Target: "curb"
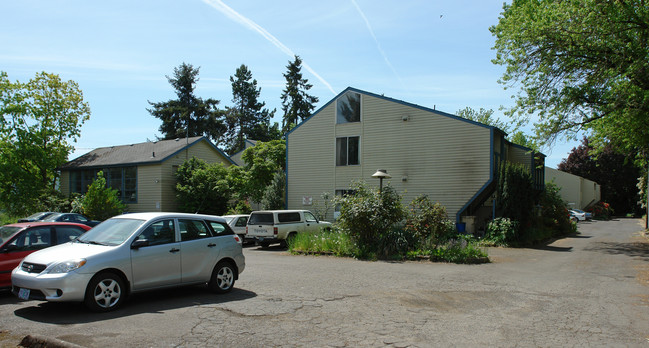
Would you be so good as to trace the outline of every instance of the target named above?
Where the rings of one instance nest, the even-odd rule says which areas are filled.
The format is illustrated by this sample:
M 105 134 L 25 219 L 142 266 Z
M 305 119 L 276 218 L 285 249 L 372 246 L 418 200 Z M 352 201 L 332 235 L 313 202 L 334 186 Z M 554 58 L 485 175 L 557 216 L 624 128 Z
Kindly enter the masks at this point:
M 68 342 L 54 338 L 37 335 L 26 335 L 22 340 L 18 346 L 33 348 L 85 348 L 79 345 Z

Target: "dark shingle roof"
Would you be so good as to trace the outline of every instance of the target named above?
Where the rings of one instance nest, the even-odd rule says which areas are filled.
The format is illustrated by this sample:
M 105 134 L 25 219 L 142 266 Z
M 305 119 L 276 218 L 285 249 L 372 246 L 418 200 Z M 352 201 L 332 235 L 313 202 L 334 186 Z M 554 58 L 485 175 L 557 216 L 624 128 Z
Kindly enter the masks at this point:
M 101 167 L 122 165 L 151 164 L 160 163 L 179 152 L 203 140 L 215 146 L 204 137 L 191 137 L 189 138 L 157 141 L 134 144 L 98 148 L 86 154 L 64 164 L 58 169 L 70 169 L 86 167 Z M 217 151 L 227 159 L 231 161 L 228 156 L 214 146 Z

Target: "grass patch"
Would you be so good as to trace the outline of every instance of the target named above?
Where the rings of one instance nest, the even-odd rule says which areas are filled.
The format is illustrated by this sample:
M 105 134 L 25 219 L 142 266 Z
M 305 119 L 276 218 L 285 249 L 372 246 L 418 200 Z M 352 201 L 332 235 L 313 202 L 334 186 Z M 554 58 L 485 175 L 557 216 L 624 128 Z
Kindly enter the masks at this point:
M 289 244 L 289 251 L 295 254 L 303 253 L 312 254 L 330 254 L 338 256 L 345 256 L 352 257 L 356 254 L 356 250 L 355 246 L 348 235 L 334 230 L 335 231 L 322 231 L 318 233 L 299 233 Z
M 402 253 L 391 253 L 382 257 L 382 259 L 399 261 L 404 260 L 417 260 L 428 259 L 434 262 L 448 262 L 462 264 L 472 264 L 489 262 L 487 252 L 470 236 L 459 235 L 455 238 L 452 238 L 442 243 L 427 247 L 422 247 Z M 377 260 L 379 255 L 385 254 L 374 251 L 367 247 L 359 248 L 347 234 L 335 229 L 329 232 L 324 231 L 312 234 L 305 233 L 299 234 L 289 243 L 289 251 L 294 254 L 334 255 L 341 257 L 351 257 L 366 260 Z

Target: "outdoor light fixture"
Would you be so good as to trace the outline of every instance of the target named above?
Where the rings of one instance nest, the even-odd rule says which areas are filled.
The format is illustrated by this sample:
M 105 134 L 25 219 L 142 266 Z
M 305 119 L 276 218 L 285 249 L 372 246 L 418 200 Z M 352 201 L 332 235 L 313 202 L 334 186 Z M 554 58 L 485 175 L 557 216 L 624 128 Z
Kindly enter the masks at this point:
M 388 172 L 384 169 L 377 169 L 377 171 L 371 176 L 374 178 L 378 178 L 380 182 L 379 190 L 379 194 L 382 190 L 382 187 L 383 179 L 388 179 L 392 177 L 387 173 Z

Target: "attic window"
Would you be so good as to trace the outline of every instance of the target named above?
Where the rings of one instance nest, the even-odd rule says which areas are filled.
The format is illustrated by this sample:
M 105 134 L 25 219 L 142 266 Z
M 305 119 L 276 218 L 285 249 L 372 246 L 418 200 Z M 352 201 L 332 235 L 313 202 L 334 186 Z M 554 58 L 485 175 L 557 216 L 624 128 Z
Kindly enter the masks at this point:
M 355 122 L 361 122 L 361 97 L 359 93 L 349 91 L 337 99 L 336 104 L 336 111 L 337 123 L 339 124 Z

